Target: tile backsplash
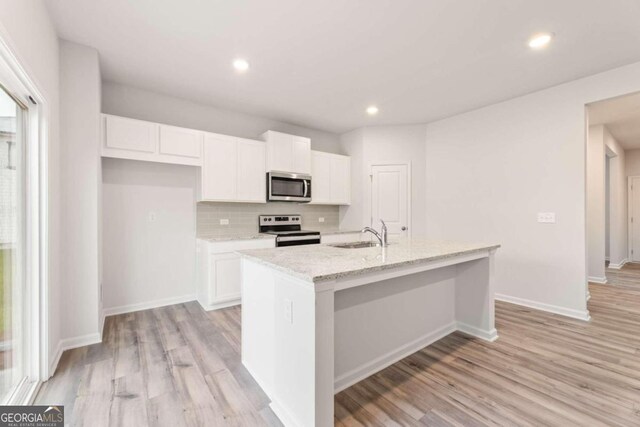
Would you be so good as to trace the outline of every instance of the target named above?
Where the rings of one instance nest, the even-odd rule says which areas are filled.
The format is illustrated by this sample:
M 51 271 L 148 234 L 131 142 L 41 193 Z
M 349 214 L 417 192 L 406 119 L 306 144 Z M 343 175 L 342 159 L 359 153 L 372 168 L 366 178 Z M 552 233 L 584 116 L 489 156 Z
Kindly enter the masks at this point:
M 216 237 L 258 233 L 258 216 L 262 214 L 273 215 L 301 214 L 303 219 L 302 228 L 309 230 L 322 231 L 337 230 L 339 226 L 339 207 L 335 206 L 272 202 L 264 204 L 233 203 L 199 202 L 197 206 L 197 237 Z M 228 225 L 220 225 L 221 220 L 228 220 Z M 324 218 L 324 222 L 320 222 L 319 218 Z

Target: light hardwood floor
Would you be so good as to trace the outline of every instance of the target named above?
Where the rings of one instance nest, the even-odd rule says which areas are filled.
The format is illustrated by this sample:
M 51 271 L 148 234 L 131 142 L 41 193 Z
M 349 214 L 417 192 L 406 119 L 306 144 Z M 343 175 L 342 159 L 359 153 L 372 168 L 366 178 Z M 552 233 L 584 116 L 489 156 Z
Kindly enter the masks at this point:
M 638 268 L 638 280 L 614 285 L 591 285 L 590 322 L 575 320 L 501 302 L 497 303 L 497 327 L 501 338 L 489 344 L 456 332 L 338 394 L 335 399 L 335 424 L 342 426 L 371 425 L 452 426 L 617 426 L 640 426 L 640 272 Z M 37 399 L 42 404 L 63 403 L 71 424 L 136 426 L 155 425 L 280 425 L 268 407 L 268 399 L 240 364 L 240 309 L 234 308 L 205 314 L 195 302 L 107 318 L 104 343 L 65 352 L 55 376 L 45 385 Z

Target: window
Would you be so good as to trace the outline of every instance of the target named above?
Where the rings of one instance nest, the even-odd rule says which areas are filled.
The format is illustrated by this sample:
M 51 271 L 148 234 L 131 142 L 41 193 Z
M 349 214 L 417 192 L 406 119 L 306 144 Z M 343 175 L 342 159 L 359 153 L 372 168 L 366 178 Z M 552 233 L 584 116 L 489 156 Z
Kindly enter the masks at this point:
M 26 169 L 24 160 L 25 148 L 25 108 L 4 89 L 0 89 L 0 394 L 5 401 L 25 380 L 25 344 L 28 331 L 25 330 L 25 297 L 27 293 L 25 264 L 26 234 L 25 185 Z

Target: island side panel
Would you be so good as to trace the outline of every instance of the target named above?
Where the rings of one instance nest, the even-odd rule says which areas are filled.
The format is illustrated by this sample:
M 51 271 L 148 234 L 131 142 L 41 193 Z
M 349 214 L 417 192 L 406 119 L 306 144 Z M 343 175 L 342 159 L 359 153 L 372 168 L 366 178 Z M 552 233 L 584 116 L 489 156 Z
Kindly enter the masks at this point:
M 313 283 L 303 281 L 275 271 L 276 280 L 275 291 L 275 386 L 271 406 L 285 426 L 316 427 L 333 426 L 334 409 L 333 398 L 334 362 L 334 297 L 332 288 L 318 293 Z
M 494 270 L 494 257 L 495 251 L 487 251 L 487 256 L 477 260 L 459 264 L 457 268 L 456 285 L 456 319 L 459 330 L 466 333 L 488 341 L 494 341 L 497 337 L 497 332 L 495 328 Z
M 242 303 L 241 320 L 242 362 L 267 395 L 272 396 L 274 387 L 275 366 L 274 362 L 275 354 L 275 277 L 271 270 L 264 265 L 242 258 Z
M 455 289 L 457 269 L 455 265 L 336 291 L 335 297 L 335 388 L 338 392 L 434 342 L 456 330 L 455 313 Z

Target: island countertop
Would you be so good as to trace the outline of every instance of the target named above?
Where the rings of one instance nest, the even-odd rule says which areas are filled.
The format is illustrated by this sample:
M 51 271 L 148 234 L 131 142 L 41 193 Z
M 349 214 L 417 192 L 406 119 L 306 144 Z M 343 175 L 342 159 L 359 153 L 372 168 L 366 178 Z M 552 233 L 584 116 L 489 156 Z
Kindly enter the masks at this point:
M 485 244 L 419 239 L 400 239 L 391 242 L 387 248 L 376 247 L 353 249 L 340 248 L 329 245 L 309 245 L 239 251 L 240 255 L 246 258 L 269 266 L 275 269 L 310 282 L 320 282 L 377 271 L 428 262 L 500 248 L 500 244 Z

